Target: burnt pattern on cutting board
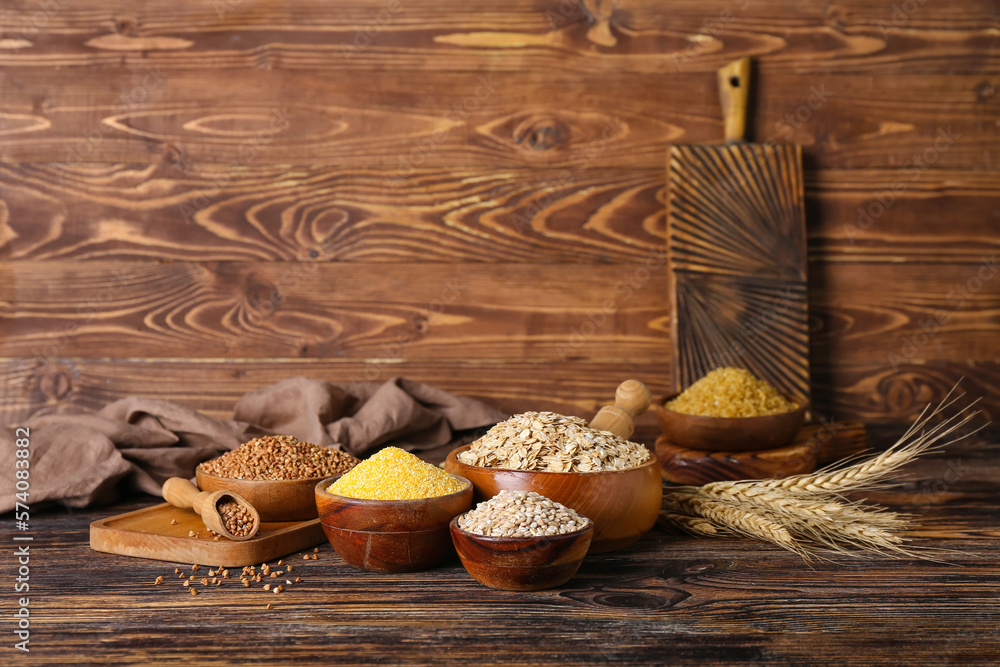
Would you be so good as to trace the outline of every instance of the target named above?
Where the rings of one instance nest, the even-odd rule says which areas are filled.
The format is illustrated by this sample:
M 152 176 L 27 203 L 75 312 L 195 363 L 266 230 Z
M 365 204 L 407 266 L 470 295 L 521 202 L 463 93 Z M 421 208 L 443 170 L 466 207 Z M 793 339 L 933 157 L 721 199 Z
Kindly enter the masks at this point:
M 668 232 L 673 291 L 673 333 L 674 389 L 680 391 L 716 367 L 728 365 L 744 367 L 787 393 L 809 397 L 809 331 L 801 148 L 793 145 L 732 145 L 728 146 L 672 146 L 669 156 Z

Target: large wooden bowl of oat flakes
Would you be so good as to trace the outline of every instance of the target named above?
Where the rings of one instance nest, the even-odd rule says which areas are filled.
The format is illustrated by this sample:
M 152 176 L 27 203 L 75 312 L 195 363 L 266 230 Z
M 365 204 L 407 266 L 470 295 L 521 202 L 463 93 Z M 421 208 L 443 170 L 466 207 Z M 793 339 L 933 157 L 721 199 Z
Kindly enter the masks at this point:
M 655 524 L 660 511 L 662 492 L 660 465 L 655 455 L 641 444 L 625 440 L 607 432 L 591 429 L 583 419 L 547 412 L 527 412 L 500 423 L 473 444 L 454 449 L 447 457 L 444 470 L 468 479 L 473 483 L 476 501 L 488 500 L 502 490 L 535 492 L 572 509 L 593 521 L 595 530 L 589 553 L 601 553 L 630 546 Z
M 300 441 L 293 437 L 284 435 L 255 438 L 215 459 L 199 464 L 196 469 L 196 483 L 203 492 L 227 491 L 235 493 L 247 500 L 259 512 L 261 522 L 303 521 L 318 518 L 314 489 L 317 483 L 325 478 L 341 474 L 353 468 L 360 461 L 346 452 Z

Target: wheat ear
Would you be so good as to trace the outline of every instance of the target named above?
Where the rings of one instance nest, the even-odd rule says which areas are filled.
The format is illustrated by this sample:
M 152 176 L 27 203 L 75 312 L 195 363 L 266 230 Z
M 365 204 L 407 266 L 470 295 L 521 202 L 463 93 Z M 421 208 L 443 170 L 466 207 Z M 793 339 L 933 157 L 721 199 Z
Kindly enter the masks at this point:
M 805 556 L 805 552 L 798 544 L 787 528 L 759 514 L 741 507 L 696 494 L 679 503 L 679 508 L 688 510 L 691 514 L 709 519 L 712 523 L 735 533 L 768 541 Z
M 936 408 L 926 407 L 894 445 L 878 455 L 857 463 L 842 462 L 813 473 L 776 480 L 717 482 L 698 487 L 675 487 L 664 492 L 662 521 L 697 534 L 735 533 L 771 542 L 808 558 L 819 549 L 854 555 L 850 547 L 870 552 L 911 556 L 916 555 L 903 545 L 906 539 L 897 534 L 909 526 L 911 517 L 873 506 L 846 500 L 842 493 L 878 488 L 900 468 L 926 452 L 945 447 L 980 430 L 985 424 L 964 435 L 941 442 L 980 414 L 977 410 L 963 417 L 962 413 L 976 404 L 978 399 L 931 428 L 930 422 L 962 397 L 951 398 L 954 386 Z M 718 530 L 712 533 L 708 523 Z
M 963 417 L 961 413 L 951 416 L 929 430 L 923 431 L 929 421 L 954 402 L 957 398 L 947 402 L 943 401 L 935 410 L 925 417 L 928 408 L 923 411 L 915 424 L 891 447 L 876 456 L 849 466 L 838 463 L 810 474 L 802 474 L 779 479 L 761 481 L 715 482 L 701 487 L 707 492 L 724 495 L 730 490 L 751 485 L 757 489 L 782 489 L 794 492 L 820 493 L 825 492 L 840 494 L 862 489 L 869 490 L 882 485 L 886 478 L 921 455 L 935 449 L 939 449 L 971 435 L 980 430 L 982 426 L 969 433 L 944 443 L 940 441 L 968 423 L 981 413 L 977 410 Z M 978 399 L 964 409 L 972 408 Z
M 713 536 L 725 534 L 729 534 L 729 531 L 717 527 L 709 520 L 703 517 L 665 511 L 660 516 L 658 522 L 661 527 L 670 526 L 676 527 L 694 535 Z

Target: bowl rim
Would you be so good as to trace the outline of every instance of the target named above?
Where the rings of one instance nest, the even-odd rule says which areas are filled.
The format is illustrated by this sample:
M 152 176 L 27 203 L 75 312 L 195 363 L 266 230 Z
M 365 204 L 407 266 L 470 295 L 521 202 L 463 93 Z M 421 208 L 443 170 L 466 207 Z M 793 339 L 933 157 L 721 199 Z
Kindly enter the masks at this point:
M 316 477 L 292 479 L 273 480 L 267 479 L 248 479 L 227 477 L 223 477 L 200 470 L 200 462 L 196 468 L 196 477 L 199 475 L 213 479 L 243 483 L 251 483 L 255 484 L 259 483 L 284 484 L 301 484 L 305 486 L 307 482 L 314 484 L 318 480 L 325 479 L 322 477 Z M 338 477 L 345 473 L 341 473 L 334 477 Z
M 695 415 L 679 412 L 666 407 L 666 403 L 680 395 L 680 391 L 652 402 L 651 408 L 686 419 L 701 420 L 722 420 L 737 423 L 741 421 L 771 419 L 787 417 L 808 411 L 811 404 L 808 399 L 789 394 L 781 394 L 785 399 L 796 402 L 799 407 L 784 412 L 746 417 L 726 417 L 706 415 Z
M 456 516 L 449 522 L 449 526 L 476 541 L 483 542 L 487 544 L 504 544 L 516 542 L 522 542 L 526 540 L 551 540 L 555 539 L 577 537 L 584 534 L 588 531 L 594 531 L 596 527 L 593 520 L 586 516 L 587 525 L 577 530 L 567 533 L 561 533 L 550 535 L 542 535 L 523 537 L 519 537 L 507 536 L 503 537 L 493 536 L 485 536 L 465 530 L 458 525 L 458 518 L 469 512 L 465 512 Z
M 443 529 L 440 526 L 432 528 L 400 531 L 384 531 L 344 528 L 338 525 L 325 522 L 320 517 L 320 524 L 325 527 L 339 531 L 350 533 L 356 533 L 376 535 L 384 535 L 388 536 L 395 535 L 412 535 L 424 533 L 430 533 L 439 532 Z
M 617 470 L 611 470 L 584 472 L 562 471 L 525 470 L 480 466 L 464 463 L 457 458 L 459 450 L 467 451 L 474 443 L 453 448 L 446 457 L 446 461 L 453 458 L 457 464 L 479 471 L 495 471 L 499 472 L 538 475 L 560 475 L 593 476 L 630 473 L 657 464 L 658 460 L 656 453 L 647 446 L 643 445 L 649 452 L 651 458 L 642 464 L 634 467 Z
M 425 504 L 429 501 L 442 501 L 459 496 L 473 489 L 473 485 L 470 480 L 460 475 L 448 474 L 465 482 L 465 486 L 460 490 L 444 495 L 410 499 L 365 499 L 339 495 L 328 492 L 326 488 L 345 473 L 321 480 L 315 486 L 316 495 L 321 495 L 333 500 L 344 500 L 364 506 L 370 506 L 383 505 L 387 503 L 392 503 L 397 507 L 405 507 L 409 504 L 416 505 Z

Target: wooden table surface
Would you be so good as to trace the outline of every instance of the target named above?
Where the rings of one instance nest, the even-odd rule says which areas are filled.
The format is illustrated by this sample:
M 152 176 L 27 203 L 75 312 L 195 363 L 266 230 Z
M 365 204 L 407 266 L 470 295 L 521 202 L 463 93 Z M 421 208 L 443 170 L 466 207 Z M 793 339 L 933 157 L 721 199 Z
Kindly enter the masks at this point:
M 744 662 L 782 664 L 1000 664 L 1000 510 L 1000 438 L 984 436 L 915 463 L 900 489 L 868 496 L 921 515 L 917 543 L 951 550 L 945 564 L 916 559 L 869 558 L 807 564 L 778 548 L 742 539 L 703 539 L 672 534 L 656 529 L 630 550 L 590 557 L 573 580 L 561 589 L 528 593 L 501 592 L 480 587 L 456 561 L 426 572 L 392 575 L 359 572 L 344 564 L 327 544 L 320 547 L 317 561 L 303 561 L 300 553 L 287 558 L 303 581 L 279 595 L 242 587 L 237 578 L 192 597 L 173 573 L 176 566 L 190 573 L 190 563 L 168 563 L 95 553 L 88 548 L 88 527 L 93 520 L 158 502 L 150 498 L 84 511 L 53 510 L 32 515 L 30 655 L 13 650 L 10 616 L 5 612 L 4 664 L 435 664 L 461 662 L 473 664 L 568 665 L 597 663 L 725 665 Z M 5 568 L 9 584 L 15 558 L 7 557 Z M 165 575 L 165 585 L 152 585 L 158 575 Z

